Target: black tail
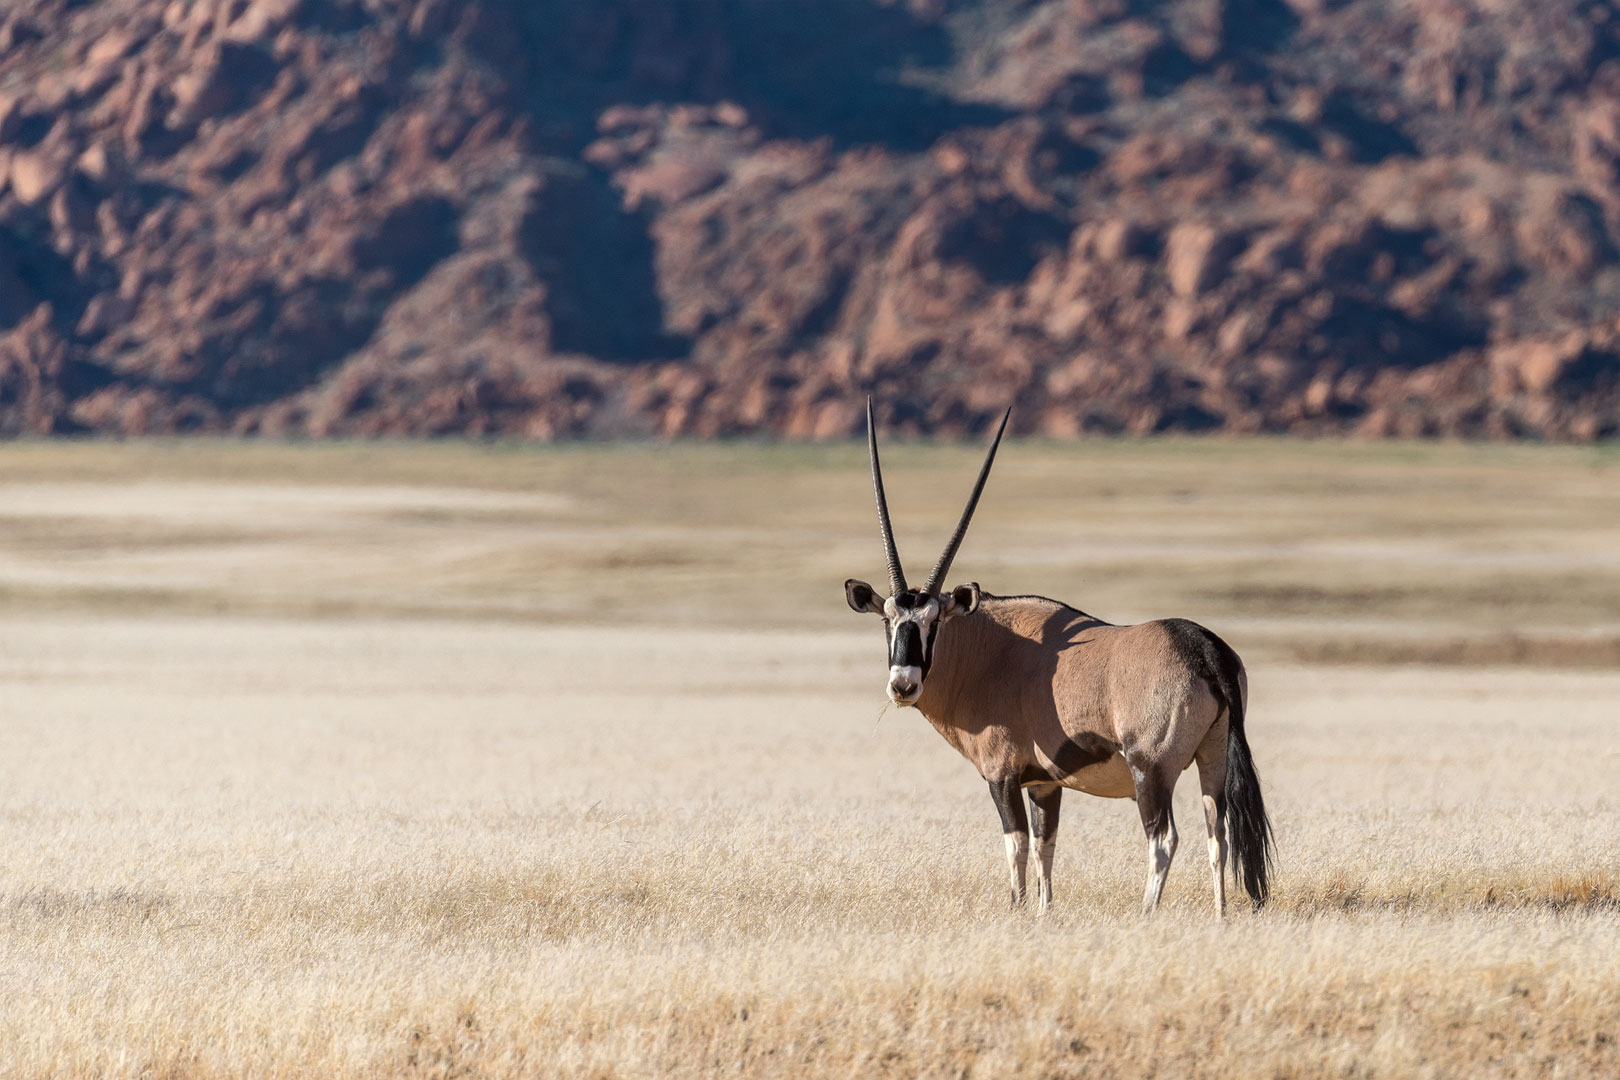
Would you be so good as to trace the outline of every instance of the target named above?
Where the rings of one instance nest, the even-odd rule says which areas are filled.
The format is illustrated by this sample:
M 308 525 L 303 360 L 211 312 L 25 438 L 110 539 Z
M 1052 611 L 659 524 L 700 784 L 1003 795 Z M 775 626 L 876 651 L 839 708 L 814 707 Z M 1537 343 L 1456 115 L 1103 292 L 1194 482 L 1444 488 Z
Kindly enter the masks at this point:
M 1245 706 L 1239 683 L 1240 660 L 1232 649 L 1212 633 L 1208 635 L 1216 651 L 1215 680 L 1228 710 L 1228 752 L 1225 785 L 1225 812 L 1229 845 L 1234 871 L 1259 909 L 1269 896 L 1269 880 L 1274 848 L 1272 828 L 1263 801 L 1260 783 L 1244 730 Z
M 1244 732 L 1245 704 L 1241 689 L 1241 661 L 1231 647 L 1210 631 L 1187 620 L 1173 619 L 1162 621 L 1183 654 L 1223 701 L 1229 717 L 1227 759 L 1223 812 L 1234 871 L 1259 908 L 1268 898 L 1273 849 L 1272 829 L 1263 802 L 1260 783 Z

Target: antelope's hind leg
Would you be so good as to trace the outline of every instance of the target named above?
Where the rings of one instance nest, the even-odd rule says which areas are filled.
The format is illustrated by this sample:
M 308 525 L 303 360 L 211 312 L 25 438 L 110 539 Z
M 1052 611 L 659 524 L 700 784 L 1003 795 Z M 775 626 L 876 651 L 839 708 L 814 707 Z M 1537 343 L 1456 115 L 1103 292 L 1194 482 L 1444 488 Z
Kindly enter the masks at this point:
M 1137 806 L 1147 838 L 1148 874 L 1143 901 L 1143 914 L 1151 914 L 1158 906 L 1177 844 L 1177 838 L 1172 809 L 1173 775 L 1167 779 L 1163 770 L 1157 768 L 1139 769 L 1133 767 Z
M 1054 785 L 1028 788 L 1032 836 L 1037 855 L 1036 869 L 1037 875 L 1038 911 L 1043 914 L 1052 906 L 1052 870 L 1062 791 L 1062 786 Z
M 1008 864 L 1012 907 L 1019 907 L 1025 903 L 1026 885 L 1026 869 L 1029 846 L 1028 822 L 1024 806 L 1020 784 L 1015 779 L 989 780 L 989 787 L 1001 820 Z
M 1208 834 L 1208 851 L 1217 920 L 1224 918 L 1225 902 L 1225 872 L 1227 853 L 1225 780 L 1227 769 L 1227 725 L 1224 720 L 1212 727 L 1196 754 L 1203 808 Z

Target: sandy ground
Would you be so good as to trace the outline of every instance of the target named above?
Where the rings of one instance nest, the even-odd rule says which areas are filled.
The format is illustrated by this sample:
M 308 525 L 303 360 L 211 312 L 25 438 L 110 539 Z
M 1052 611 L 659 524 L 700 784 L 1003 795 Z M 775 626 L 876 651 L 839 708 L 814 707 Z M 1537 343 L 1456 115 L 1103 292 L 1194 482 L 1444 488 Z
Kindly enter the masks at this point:
M 1115 619 L 1174 613 L 1204 620 L 1239 646 L 1251 668 L 1250 734 L 1280 843 L 1273 905 L 1214 925 L 1191 778 L 1177 794 L 1182 844 L 1159 917 L 1138 918 L 1145 851 L 1132 804 L 1066 795 L 1051 916 L 1006 909 L 1000 828 L 982 782 L 915 713 L 883 709 L 880 631 L 843 609 L 839 581 L 882 573 L 859 448 L 282 447 L 227 444 L 0 446 L 0 1077 L 785 1076 L 1595 1076 L 1620 1074 L 1620 662 L 1620 486 L 1612 457 L 1577 450 L 1194 443 L 1007 448 L 958 568 L 992 589 L 1050 591 Z M 973 471 L 974 450 L 896 446 L 891 487 L 903 551 L 929 560 Z
M 556 1075 L 698 1075 L 736 1066 L 767 1076 L 843 1072 L 997 1075 L 1018 1067 L 1060 1075 L 1448 1074 L 1585 1075 L 1620 1066 L 1612 1033 L 1620 1027 L 1620 806 L 1613 716 L 1620 674 L 1280 668 L 1255 675 L 1250 729 L 1278 830 L 1281 858 L 1273 907 L 1212 928 L 1192 783 L 1177 792 L 1184 841 L 1159 919 L 1137 919 L 1143 847 L 1131 804 L 1068 794 L 1057 862 L 1058 911 L 1044 920 L 1005 908 L 999 829 L 981 780 L 912 712 L 879 713 L 883 646 L 868 633 L 548 628 L 482 622 L 46 617 L 0 621 L 0 703 L 8 745 L 0 766 L 0 1075 L 525 1075 L 545 1061 Z

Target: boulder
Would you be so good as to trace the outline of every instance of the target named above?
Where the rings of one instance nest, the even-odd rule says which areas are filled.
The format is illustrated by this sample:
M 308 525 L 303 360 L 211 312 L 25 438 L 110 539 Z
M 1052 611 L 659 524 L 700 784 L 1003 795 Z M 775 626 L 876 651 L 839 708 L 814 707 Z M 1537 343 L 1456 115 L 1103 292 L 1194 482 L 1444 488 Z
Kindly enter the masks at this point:
M 1182 297 L 1195 297 L 1209 290 L 1218 282 L 1241 245 L 1240 237 L 1213 224 L 1201 222 L 1182 222 L 1170 231 L 1165 244 L 1165 270 L 1172 288 Z
M 49 199 L 65 180 L 68 172 L 68 162 L 59 154 L 48 150 L 19 151 L 13 154 L 9 173 L 11 190 L 18 200 L 27 205 L 37 205 Z
M 1586 334 L 1573 332 L 1556 339 L 1517 341 L 1501 344 L 1491 350 L 1489 357 L 1493 369 L 1509 378 L 1511 385 L 1533 394 L 1549 394 L 1580 359 L 1590 343 Z

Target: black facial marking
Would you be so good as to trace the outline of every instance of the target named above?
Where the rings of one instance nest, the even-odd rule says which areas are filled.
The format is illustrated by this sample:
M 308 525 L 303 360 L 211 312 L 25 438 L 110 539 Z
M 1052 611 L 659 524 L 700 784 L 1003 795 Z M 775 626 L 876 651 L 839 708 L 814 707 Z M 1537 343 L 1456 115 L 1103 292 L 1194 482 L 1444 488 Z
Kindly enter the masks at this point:
M 892 634 L 890 661 L 892 666 L 908 666 L 923 667 L 923 648 L 919 628 L 915 622 L 903 621 L 896 625 Z

